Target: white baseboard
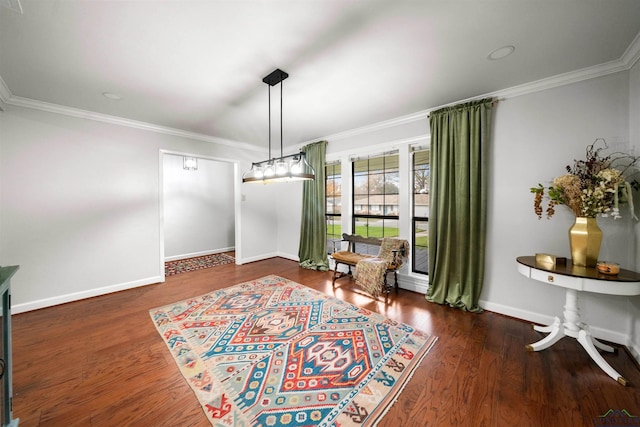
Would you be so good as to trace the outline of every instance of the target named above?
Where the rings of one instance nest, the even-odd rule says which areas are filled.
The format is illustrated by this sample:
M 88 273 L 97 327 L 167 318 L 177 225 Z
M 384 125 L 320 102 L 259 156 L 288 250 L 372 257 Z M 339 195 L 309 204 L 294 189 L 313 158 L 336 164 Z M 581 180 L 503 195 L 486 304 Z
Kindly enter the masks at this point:
M 191 253 L 171 256 L 165 258 L 165 262 L 185 259 L 216 254 L 235 250 L 235 247 L 226 248 L 204 251 Z
M 80 292 L 62 295 L 54 297 L 37 300 L 26 303 L 13 305 L 11 309 L 13 314 L 16 314 L 25 312 L 49 307 L 75 301 L 103 295 L 125 290 L 152 284 L 163 283 L 164 279 L 161 275 L 120 284 L 112 285 Z
M 553 323 L 555 317 L 520 309 L 509 306 L 494 303 L 482 300 L 480 300 L 479 304 L 483 309 L 512 317 L 522 320 L 543 325 L 547 325 Z
M 480 306 L 489 311 L 505 315 L 534 323 L 546 325 L 553 323 L 555 317 L 533 312 L 519 309 L 509 306 L 488 302 L 482 300 L 478 302 Z M 626 334 L 607 329 L 591 326 L 590 329 L 593 337 L 626 346 L 631 349 L 629 345 L 630 337 Z M 636 351 L 640 349 L 639 347 Z
M 299 257 L 294 255 L 284 253 L 280 253 L 280 251 L 277 256 L 291 260 L 297 262 L 299 262 Z
M 422 294 L 426 294 L 428 289 L 428 281 L 419 279 L 415 277 L 398 274 L 398 283 L 400 288 Z
M 265 260 L 266 259 L 277 257 L 280 256 L 276 253 L 267 253 L 269 254 L 265 254 L 254 256 L 255 257 L 244 258 L 240 259 L 236 258 L 236 264 L 238 265 L 242 265 L 248 263 Z

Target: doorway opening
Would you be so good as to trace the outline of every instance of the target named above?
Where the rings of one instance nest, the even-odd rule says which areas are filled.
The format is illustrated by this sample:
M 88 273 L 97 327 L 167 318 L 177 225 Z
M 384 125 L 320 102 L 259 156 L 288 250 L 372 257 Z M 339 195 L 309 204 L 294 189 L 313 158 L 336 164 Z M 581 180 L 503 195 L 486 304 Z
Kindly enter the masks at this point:
M 161 182 L 160 207 L 160 263 L 163 279 L 167 272 L 167 268 L 176 267 L 176 261 L 182 261 L 184 268 L 193 268 L 198 265 L 216 265 L 218 257 L 212 255 L 225 254 L 235 256 L 238 212 L 237 164 L 232 161 L 188 153 L 160 150 L 160 178 Z

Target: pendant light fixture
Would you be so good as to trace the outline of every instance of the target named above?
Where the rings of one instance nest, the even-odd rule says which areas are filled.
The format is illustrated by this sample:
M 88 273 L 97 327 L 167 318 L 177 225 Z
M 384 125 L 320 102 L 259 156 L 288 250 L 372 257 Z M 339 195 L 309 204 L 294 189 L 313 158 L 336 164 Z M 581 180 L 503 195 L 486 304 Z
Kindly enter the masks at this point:
M 252 163 L 252 168 L 243 175 L 243 183 L 263 183 L 284 182 L 315 179 L 315 170 L 307 163 L 304 151 L 295 154 L 283 156 L 283 135 L 282 116 L 283 94 L 282 96 L 283 81 L 290 75 L 279 69 L 277 69 L 265 77 L 261 80 L 268 85 L 269 115 L 269 157 L 267 160 Z M 280 157 L 271 157 L 271 87 L 280 84 Z

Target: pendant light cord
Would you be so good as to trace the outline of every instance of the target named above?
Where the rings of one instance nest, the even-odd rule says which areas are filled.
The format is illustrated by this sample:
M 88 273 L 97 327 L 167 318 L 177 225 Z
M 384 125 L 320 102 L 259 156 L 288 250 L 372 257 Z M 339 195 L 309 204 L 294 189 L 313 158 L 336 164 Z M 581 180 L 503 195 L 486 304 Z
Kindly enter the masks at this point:
M 281 112 L 280 117 L 281 143 L 281 157 L 283 157 L 283 79 L 280 83 L 281 87 L 281 91 L 280 108 Z
M 268 102 L 269 106 L 268 111 L 269 133 L 268 137 L 269 145 L 269 161 L 271 158 L 271 100 L 270 91 L 271 87 L 272 86 L 268 85 Z

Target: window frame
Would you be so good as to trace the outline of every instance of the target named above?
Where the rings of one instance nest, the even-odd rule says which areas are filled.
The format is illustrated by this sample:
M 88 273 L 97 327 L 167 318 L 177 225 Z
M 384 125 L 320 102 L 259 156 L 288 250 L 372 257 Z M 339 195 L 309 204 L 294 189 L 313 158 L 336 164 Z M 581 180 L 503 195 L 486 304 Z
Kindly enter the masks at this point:
M 342 166 L 341 161 L 325 162 L 325 211 L 326 233 L 326 242 L 328 255 L 332 253 L 336 250 L 340 250 L 340 243 L 342 239 Z M 329 182 L 334 180 L 333 191 L 330 195 L 328 190 L 330 187 Z M 331 214 L 328 208 L 330 199 L 333 199 L 333 208 Z M 340 191 L 335 192 L 336 187 L 335 183 L 336 179 L 339 183 L 337 187 Z M 340 212 L 336 213 L 336 205 Z M 336 235 L 336 228 L 338 228 L 338 234 Z M 336 175 L 336 169 L 338 169 L 338 173 Z
M 411 185 L 412 213 L 411 217 L 412 259 L 412 273 L 429 275 L 428 237 L 430 196 L 430 161 L 428 148 L 422 148 L 420 149 L 415 149 L 411 154 L 410 169 L 411 167 Z M 425 182 L 422 183 L 420 191 L 417 189 L 416 176 L 416 172 L 421 169 L 416 169 L 416 159 L 419 154 L 427 154 L 427 159 L 426 163 L 419 163 L 427 166 L 422 169 L 428 171 L 423 178 Z M 417 245 L 418 224 L 426 222 L 427 240 L 427 245 Z M 416 214 L 418 204 L 416 198 L 421 195 L 426 195 L 426 216 Z M 427 256 L 425 260 L 420 259 L 420 255 L 424 256 L 425 251 Z
M 398 152 L 388 152 L 383 154 L 351 159 L 352 166 L 351 175 L 351 205 L 352 209 L 351 222 L 353 233 L 367 237 L 398 237 L 400 229 L 400 163 L 400 157 Z M 382 196 L 382 203 L 375 206 L 381 206 L 381 214 L 371 214 L 371 196 Z M 368 203 L 366 213 L 357 213 L 356 204 L 357 198 L 361 198 L 364 193 Z M 382 184 L 378 191 L 372 192 L 370 184 L 372 174 L 382 178 Z M 370 220 L 381 221 L 381 233 L 369 233 Z M 357 191 L 356 187 L 361 180 L 357 178 L 367 175 L 367 193 Z M 378 247 L 365 248 L 364 253 L 376 254 L 380 251 Z M 386 196 L 392 196 L 396 198 L 396 205 L 388 205 Z M 361 170 L 357 163 L 367 161 L 366 173 Z M 372 162 L 382 161 L 382 168 L 372 168 Z M 396 192 L 388 192 L 389 184 L 396 186 Z M 395 214 L 388 212 L 387 206 L 395 206 Z M 357 224 L 364 221 L 366 233 L 361 232 L 362 226 Z M 386 225 L 390 221 L 396 222 L 394 226 Z

